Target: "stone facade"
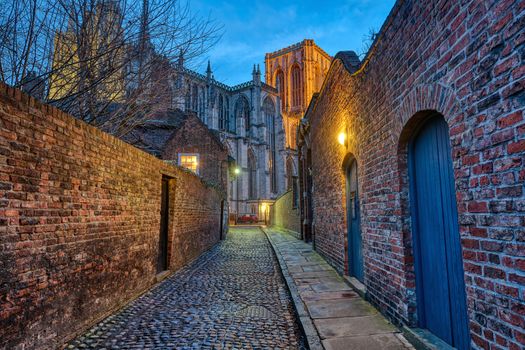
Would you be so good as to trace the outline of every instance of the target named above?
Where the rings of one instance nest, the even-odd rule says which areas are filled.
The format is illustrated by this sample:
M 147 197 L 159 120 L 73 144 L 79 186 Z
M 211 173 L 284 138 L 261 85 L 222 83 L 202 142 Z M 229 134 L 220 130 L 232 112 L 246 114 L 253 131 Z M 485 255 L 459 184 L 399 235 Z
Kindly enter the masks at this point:
M 263 218 L 265 203 L 270 203 L 285 190 L 285 165 L 284 132 L 277 89 L 261 81 L 260 69 L 254 65 L 251 81 L 231 87 L 214 80 L 210 64 L 205 76 L 184 67 L 184 61 L 181 56 L 176 71 L 175 88 L 184 93 L 174 96 L 173 107 L 195 112 L 210 129 L 218 132 L 220 139 L 227 148 L 229 155 L 234 161 L 240 173 L 230 172 L 228 187 L 229 213 L 236 215 L 251 213 Z
M 300 141 L 303 177 L 301 194 L 311 193 L 311 214 L 305 213 L 313 222 L 308 222 L 316 249 L 342 273 L 349 271 L 348 256 L 345 165 L 351 157 L 357 161 L 365 287 L 370 300 L 395 323 L 417 327 L 419 321 L 412 238 L 411 195 L 407 154 L 410 141 L 430 111 L 438 111 L 448 123 L 462 254 L 471 347 L 475 349 L 522 349 L 525 345 L 525 259 L 525 192 L 525 121 L 523 113 L 525 104 L 525 25 L 525 3 L 521 1 L 446 1 L 424 2 L 407 0 L 397 2 L 364 61 L 360 63 L 353 52 L 342 52 L 335 57 L 320 93 L 313 101 L 302 123 Z M 348 137 L 340 144 L 337 137 L 344 132 Z
M 265 81 L 278 89 L 281 103 L 281 112 L 284 125 L 286 148 L 286 186 L 287 190 L 291 189 L 298 176 L 298 164 L 296 148 L 297 142 L 296 138 L 298 125 L 307 108 L 312 95 L 319 91 L 328 71 L 332 58 L 311 39 L 306 39 L 301 42 L 271 53 L 267 53 L 265 57 Z
M 12 349 L 25 348 L 54 348 L 97 320 L 120 307 L 152 285 L 159 270 L 161 207 L 161 185 L 163 177 L 168 179 L 167 244 L 165 249 L 167 270 L 175 271 L 214 245 L 221 237 L 221 205 L 226 195 L 204 183 L 199 177 L 156 158 L 70 116 L 53 107 L 43 105 L 17 90 L 0 85 L 0 281 L 0 347 Z
M 299 122 L 305 112 L 309 102 L 314 93 L 319 92 L 332 60 L 332 57 L 323 50 L 310 39 L 306 39 L 301 42 L 271 53 L 267 53 L 265 57 L 265 81 L 279 90 L 281 101 L 281 110 L 286 132 L 286 147 L 296 150 L 296 135 Z

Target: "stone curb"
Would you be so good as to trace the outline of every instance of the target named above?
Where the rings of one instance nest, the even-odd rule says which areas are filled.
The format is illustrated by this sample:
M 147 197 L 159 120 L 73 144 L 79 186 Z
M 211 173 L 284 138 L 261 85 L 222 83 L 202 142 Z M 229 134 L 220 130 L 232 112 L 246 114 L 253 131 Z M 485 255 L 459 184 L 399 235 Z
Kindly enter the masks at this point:
M 286 264 L 272 239 L 266 230 L 266 228 L 260 226 L 261 231 L 265 234 L 273 250 L 278 262 L 286 284 L 291 296 L 297 316 L 298 316 L 300 325 L 305 335 L 307 344 L 310 350 L 324 350 L 318 333 L 303 302 L 300 297 L 295 283 L 289 273 Z

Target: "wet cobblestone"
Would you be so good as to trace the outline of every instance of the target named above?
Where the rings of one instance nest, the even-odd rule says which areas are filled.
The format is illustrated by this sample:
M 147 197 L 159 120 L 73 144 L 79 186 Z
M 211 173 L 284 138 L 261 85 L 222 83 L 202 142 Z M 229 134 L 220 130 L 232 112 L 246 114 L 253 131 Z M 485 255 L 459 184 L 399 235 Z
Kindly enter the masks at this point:
M 114 315 L 107 318 L 67 345 L 69 349 L 304 349 L 304 339 L 299 329 L 290 298 L 271 247 L 264 234 L 257 228 L 230 229 L 227 239 L 186 267 L 173 275 Z

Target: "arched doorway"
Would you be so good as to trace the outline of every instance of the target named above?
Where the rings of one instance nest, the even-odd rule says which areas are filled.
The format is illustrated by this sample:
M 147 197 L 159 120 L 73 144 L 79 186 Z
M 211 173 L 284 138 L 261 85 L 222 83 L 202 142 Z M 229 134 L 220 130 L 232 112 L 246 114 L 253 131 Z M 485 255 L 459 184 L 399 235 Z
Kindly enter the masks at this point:
M 412 227 L 413 233 L 418 313 L 419 326 L 426 329 L 457 349 L 469 349 L 469 339 L 464 278 L 456 201 L 449 132 L 448 125 L 441 114 L 433 112 L 428 117 L 411 141 L 409 147 L 409 167 Z
M 360 210 L 358 186 L 358 173 L 357 162 L 355 158 L 350 159 L 345 167 L 346 187 L 346 198 L 347 220 L 347 239 L 348 247 L 347 251 L 348 257 L 348 274 L 363 282 L 364 282 L 362 244 L 362 238 L 360 226 Z

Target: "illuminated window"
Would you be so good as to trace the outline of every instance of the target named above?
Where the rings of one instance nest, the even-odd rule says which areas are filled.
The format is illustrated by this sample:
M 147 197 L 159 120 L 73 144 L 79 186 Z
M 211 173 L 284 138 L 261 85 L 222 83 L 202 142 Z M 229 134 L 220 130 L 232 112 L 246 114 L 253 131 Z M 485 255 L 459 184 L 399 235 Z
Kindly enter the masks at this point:
M 302 94 L 301 75 L 301 71 L 299 67 L 300 66 L 295 65 L 292 69 L 291 73 L 292 79 L 292 107 L 298 107 L 302 106 Z
M 199 174 L 199 155 L 197 154 L 187 154 L 183 153 L 178 155 L 178 162 L 179 166 L 181 166 L 190 170 L 197 174 Z

